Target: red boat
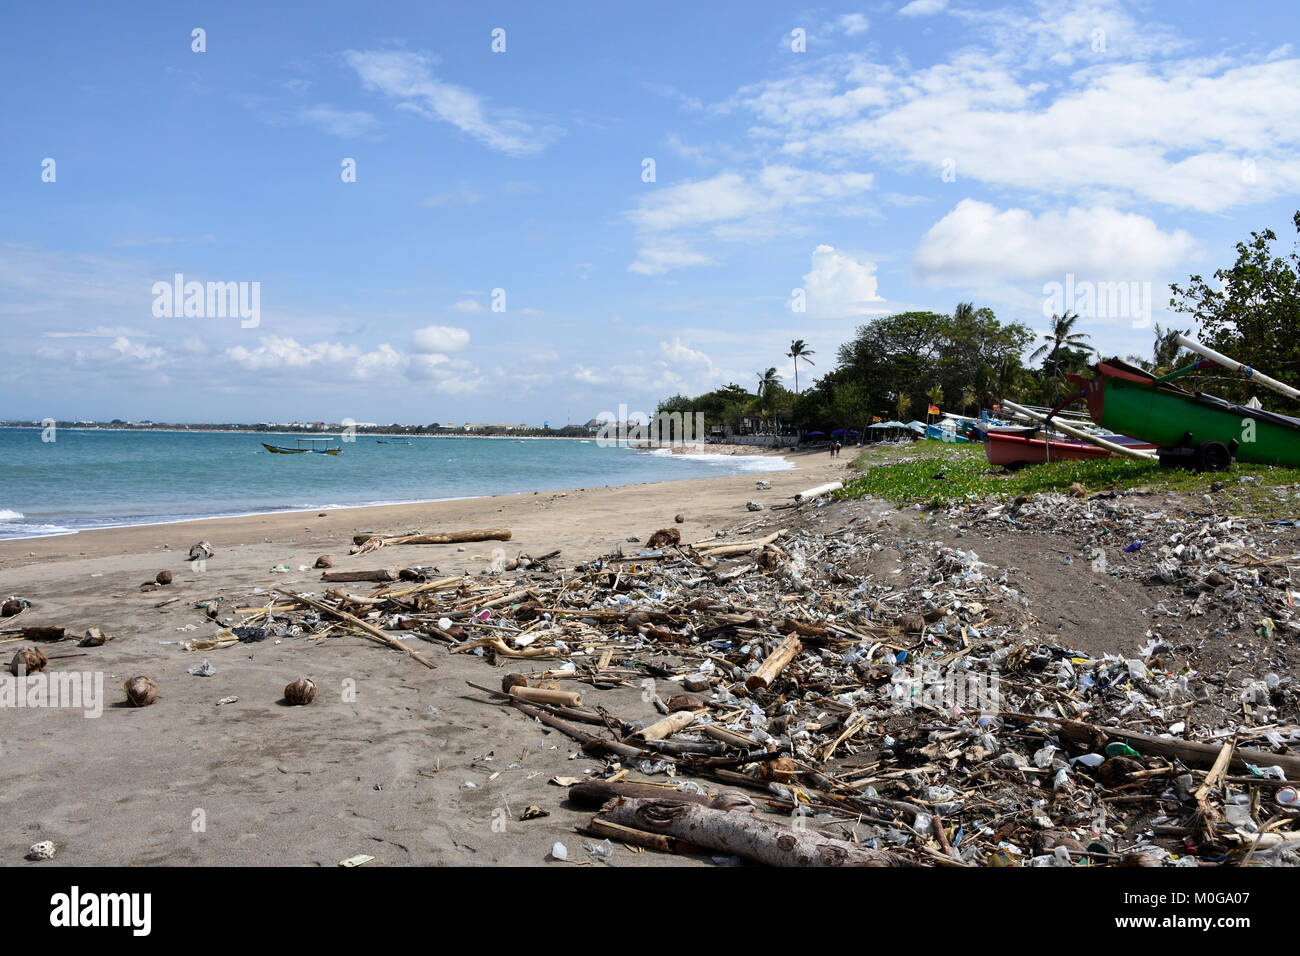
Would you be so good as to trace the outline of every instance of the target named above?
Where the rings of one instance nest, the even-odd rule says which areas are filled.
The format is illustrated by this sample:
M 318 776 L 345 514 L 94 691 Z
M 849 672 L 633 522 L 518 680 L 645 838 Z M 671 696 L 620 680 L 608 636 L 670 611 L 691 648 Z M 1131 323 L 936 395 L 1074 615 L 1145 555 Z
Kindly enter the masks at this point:
M 1111 457 L 1112 453 L 1107 449 L 1082 442 L 1054 440 L 1048 441 L 1030 436 L 990 431 L 986 434 L 984 443 L 987 457 L 991 465 L 999 466 L 1012 466 L 1030 463 L 1042 463 L 1049 460 L 1085 460 Z

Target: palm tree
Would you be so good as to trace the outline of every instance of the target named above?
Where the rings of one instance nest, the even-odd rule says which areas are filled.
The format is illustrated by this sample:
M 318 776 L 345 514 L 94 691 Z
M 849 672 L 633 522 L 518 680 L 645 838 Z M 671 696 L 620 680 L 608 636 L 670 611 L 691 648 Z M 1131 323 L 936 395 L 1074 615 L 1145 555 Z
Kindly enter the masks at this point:
M 954 310 L 953 318 L 958 326 L 970 323 L 974 316 L 974 309 L 973 302 L 959 302 Z
M 1074 327 L 1080 316 L 1076 313 L 1071 313 L 1068 309 L 1061 315 L 1053 315 L 1051 319 L 1051 330 L 1042 334 L 1046 341 L 1030 355 L 1030 361 L 1036 361 L 1046 356 L 1055 377 L 1060 377 L 1059 355 L 1063 349 L 1079 349 L 1090 352 L 1096 350 L 1085 342 L 1091 335 L 1074 331 Z
M 815 365 L 808 357 L 816 352 L 808 348 L 804 340 L 800 339 L 794 339 L 791 344 L 790 349 L 786 354 L 794 360 L 795 386 L 795 394 L 799 395 L 798 374 L 798 363 L 801 358 L 810 366 Z
M 769 367 L 766 371 L 757 373 L 757 377 L 759 381 L 757 392 L 761 408 L 766 407 L 770 410 L 770 404 L 769 400 L 773 387 L 779 385 L 782 377 L 777 373 L 776 367 Z

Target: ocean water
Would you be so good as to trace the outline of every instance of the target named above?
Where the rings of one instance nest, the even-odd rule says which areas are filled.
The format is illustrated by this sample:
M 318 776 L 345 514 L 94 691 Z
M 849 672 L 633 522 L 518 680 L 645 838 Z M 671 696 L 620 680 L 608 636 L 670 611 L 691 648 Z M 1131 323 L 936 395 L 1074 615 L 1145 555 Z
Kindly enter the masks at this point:
M 0 428 L 0 539 L 63 534 L 94 528 L 185 520 L 193 518 L 463 498 L 495 494 L 617 485 L 786 469 L 793 465 L 773 456 L 692 455 L 614 447 L 573 440 L 412 437 L 409 444 L 381 444 L 374 436 L 357 436 L 354 442 L 332 442 L 342 455 L 280 455 L 267 452 L 259 442 L 295 447 L 294 435 L 60 429 L 52 442 L 43 441 L 40 429 Z

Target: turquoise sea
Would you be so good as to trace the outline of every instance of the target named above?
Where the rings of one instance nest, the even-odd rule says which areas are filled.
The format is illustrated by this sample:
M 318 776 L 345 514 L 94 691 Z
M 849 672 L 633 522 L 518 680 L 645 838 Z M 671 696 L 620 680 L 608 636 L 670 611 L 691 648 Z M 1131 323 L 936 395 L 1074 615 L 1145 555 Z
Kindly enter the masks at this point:
M 411 437 L 408 444 L 379 443 L 393 439 L 357 435 L 352 442 L 333 441 L 341 455 L 279 455 L 264 451 L 261 441 L 293 448 L 295 435 L 61 429 L 45 442 L 40 429 L 0 428 L 0 538 L 64 534 L 86 529 L 184 520 L 193 518 L 474 497 L 494 494 L 617 485 L 784 469 L 792 465 L 772 456 L 688 455 L 598 445 L 595 441 L 539 439 Z

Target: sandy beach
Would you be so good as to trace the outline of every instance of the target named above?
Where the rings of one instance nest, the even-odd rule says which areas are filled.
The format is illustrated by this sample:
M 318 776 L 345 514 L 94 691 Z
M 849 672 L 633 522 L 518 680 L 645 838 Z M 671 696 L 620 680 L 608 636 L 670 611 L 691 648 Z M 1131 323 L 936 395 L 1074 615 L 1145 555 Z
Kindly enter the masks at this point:
M 313 513 L 290 513 L 89 531 L 73 535 L 0 542 L 0 593 L 24 596 L 33 606 L 0 627 L 59 625 L 73 638 L 96 625 L 114 638 L 102 647 L 78 648 L 74 640 L 45 646 L 53 669 L 103 672 L 106 707 L 98 719 L 71 709 L 22 709 L 6 711 L 2 750 L 9 782 L 0 798 L 0 861 L 18 864 L 31 844 L 52 839 L 63 865 L 334 865 L 359 853 L 375 857 L 374 865 L 445 864 L 543 864 L 554 841 L 581 844 L 572 828 L 591 814 L 563 809 L 528 823 L 517 822 L 524 807 L 559 803 L 555 777 L 577 777 L 599 765 L 566 739 L 517 713 L 486 702 L 465 680 L 494 685 L 500 676 L 481 658 L 414 641 L 439 667 L 430 671 L 403 655 L 356 636 L 270 641 L 191 653 L 181 643 L 219 630 L 194 604 L 223 597 L 223 624 L 239 622 L 226 608 L 255 606 L 254 588 L 322 592 L 319 570 L 298 571 L 328 553 L 339 571 L 398 563 L 436 566 L 442 574 L 479 573 L 499 545 L 509 557 L 560 550 L 559 566 L 575 565 L 663 527 L 676 527 L 689 542 L 753 520 L 745 501 L 775 504 L 812 485 L 842 477 L 847 463 L 820 452 L 785 453 L 797 468 L 782 472 Z M 348 557 L 352 535 L 364 532 L 444 531 L 484 527 L 509 527 L 511 541 L 404 548 L 402 555 Z M 122 681 L 139 673 L 157 680 L 158 703 L 139 710 L 123 703 Z M 287 681 L 310 676 L 321 689 L 314 706 L 294 709 L 279 703 Z M 655 714 L 632 687 L 601 694 L 621 713 L 645 718 Z M 648 853 L 618 856 L 613 865 L 689 864 L 691 859 Z M 189 547 L 203 539 L 216 551 L 201 572 L 187 561 Z M 141 590 L 162 569 L 174 575 L 169 587 Z M 216 668 L 209 678 L 186 673 L 205 658 Z M 6 663 L 18 644 L 0 643 Z

